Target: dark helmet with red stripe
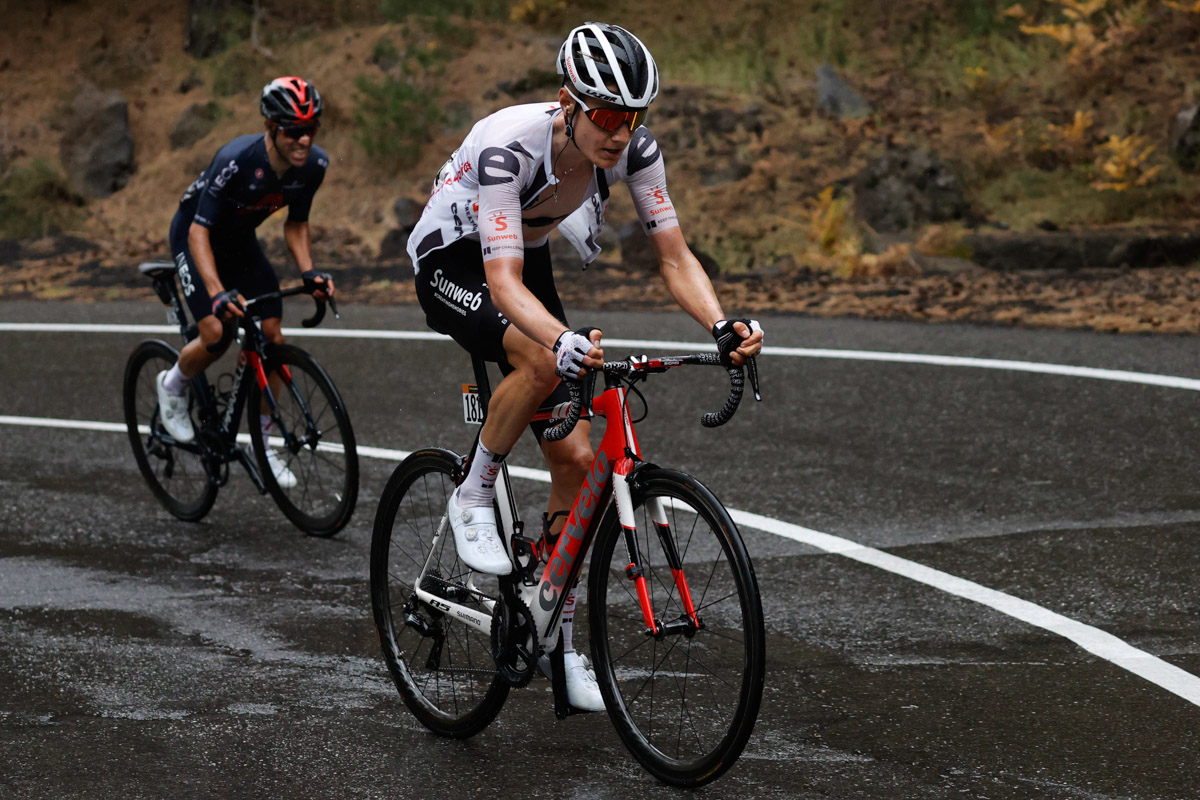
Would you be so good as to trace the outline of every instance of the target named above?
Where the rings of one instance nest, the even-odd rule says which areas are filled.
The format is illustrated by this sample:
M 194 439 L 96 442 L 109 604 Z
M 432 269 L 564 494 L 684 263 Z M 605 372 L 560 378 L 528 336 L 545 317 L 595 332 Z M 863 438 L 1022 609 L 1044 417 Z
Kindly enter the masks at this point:
M 316 123 L 322 112 L 322 101 L 320 95 L 314 86 L 299 77 L 279 77 L 264 87 L 261 96 L 260 109 L 263 116 L 281 126 L 298 126 Z

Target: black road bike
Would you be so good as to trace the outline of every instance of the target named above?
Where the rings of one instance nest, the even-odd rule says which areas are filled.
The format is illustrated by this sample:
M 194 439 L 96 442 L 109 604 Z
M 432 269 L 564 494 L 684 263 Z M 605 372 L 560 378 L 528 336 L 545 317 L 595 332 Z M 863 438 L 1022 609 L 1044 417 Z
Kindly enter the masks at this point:
M 224 349 L 240 331 L 240 348 L 234 373 L 221 375 L 214 386 L 202 372 L 191 379 L 187 396 L 196 435 L 191 443 L 176 442 L 161 425 L 156 383 L 158 372 L 171 368 L 180 353 L 158 338 L 141 341 L 128 358 L 123 381 L 124 415 L 137 464 L 153 493 L 169 512 L 183 520 L 198 521 L 213 507 L 219 488 L 227 483 L 232 461 L 241 464 L 260 493 L 269 493 L 289 520 L 306 533 L 329 538 L 345 527 L 354 510 L 358 491 L 358 465 L 355 439 L 345 404 L 331 379 L 315 359 L 297 346 L 268 344 L 253 314 L 254 306 L 265 299 L 308 293 L 302 286 L 249 299 L 237 324 L 227 324 L 221 342 L 209 347 L 213 352 Z M 142 263 L 138 269 L 152 280 L 156 293 L 168 309 L 168 320 L 179 325 L 185 343 L 198 335 L 198 326 L 189 323 L 176 283 L 174 263 L 163 261 Z M 314 328 L 325 316 L 325 302 L 316 298 L 316 312 L 301 324 Z M 259 410 L 271 412 L 270 439 L 263 438 Z M 247 434 L 238 434 L 242 413 L 247 407 Z M 269 378 L 278 375 L 279 394 L 272 391 Z M 278 478 L 272 460 L 286 468 Z

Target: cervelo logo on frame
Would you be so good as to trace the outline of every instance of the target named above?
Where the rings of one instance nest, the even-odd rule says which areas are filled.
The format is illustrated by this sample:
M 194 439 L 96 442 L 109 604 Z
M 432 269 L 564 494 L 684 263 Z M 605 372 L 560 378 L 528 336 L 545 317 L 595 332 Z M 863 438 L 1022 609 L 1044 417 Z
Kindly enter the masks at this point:
M 481 307 L 482 299 L 482 293 L 469 291 L 464 287 L 459 286 L 449 279 L 442 277 L 443 271 L 439 268 L 433 274 L 430 284 L 439 295 L 465 308 L 476 311 Z
M 573 565 L 580 551 L 583 537 L 598 507 L 604 488 L 608 483 L 612 470 L 607 454 L 602 449 L 596 453 L 594 465 L 581 489 L 576 503 L 561 533 L 559 543 L 545 568 L 538 603 L 544 611 L 552 611 L 562 594 Z

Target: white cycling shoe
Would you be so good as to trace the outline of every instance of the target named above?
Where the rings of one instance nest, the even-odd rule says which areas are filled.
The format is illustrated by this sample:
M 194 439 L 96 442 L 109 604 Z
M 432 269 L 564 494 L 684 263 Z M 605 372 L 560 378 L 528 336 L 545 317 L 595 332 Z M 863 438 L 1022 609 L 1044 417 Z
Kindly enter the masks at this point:
M 167 391 L 164 385 L 164 381 L 168 373 L 165 369 L 159 372 L 156 379 L 156 387 L 160 416 L 160 421 L 165 431 L 176 441 L 180 443 L 191 443 L 195 437 L 194 427 L 189 414 L 187 395 L 174 395 Z
M 491 505 L 465 508 L 460 507 L 457 501 L 459 491 L 457 487 L 449 498 L 447 511 L 454 536 L 458 557 L 465 565 L 474 571 L 496 575 L 508 575 L 512 570 L 512 564 L 507 555 L 497 528 L 494 509 Z
M 563 653 L 568 701 L 572 707 L 582 711 L 604 711 L 605 705 L 595 675 L 586 657 L 575 651 Z M 544 655 L 539 658 L 539 666 L 545 677 L 552 677 L 549 657 Z
M 289 489 L 293 488 L 298 484 L 298 480 L 295 475 L 273 449 L 264 446 L 266 453 L 266 460 L 279 487 L 285 489 Z

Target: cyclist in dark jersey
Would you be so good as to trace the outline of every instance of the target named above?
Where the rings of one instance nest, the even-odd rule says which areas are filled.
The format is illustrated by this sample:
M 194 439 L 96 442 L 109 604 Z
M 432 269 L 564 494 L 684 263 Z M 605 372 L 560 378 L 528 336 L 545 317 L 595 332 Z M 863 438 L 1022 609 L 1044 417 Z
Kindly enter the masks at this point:
M 761 349 L 762 331 L 753 320 L 726 320 L 709 279 L 685 242 L 668 192 L 661 148 L 642 122 L 658 90 L 658 71 L 648 50 L 638 38 L 616 25 L 587 23 L 572 30 L 560 49 L 556 67 L 564 79 L 556 102 L 507 107 L 478 122 L 439 173 L 430 198 L 407 246 L 416 271 L 416 291 L 429 325 L 485 360 L 497 361 L 505 376 L 493 394 L 468 474 L 449 499 L 448 512 L 460 561 L 476 571 L 508 575 L 512 566 L 496 527 L 493 502 L 496 476 L 502 462 L 540 406 L 555 406 L 568 397 L 558 376 L 574 378 L 603 364 L 598 329 L 571 330 L 553 282 L 547 237 L 557 228 L 576 248 L 586 263 L 597 255 L 596 234 L 603 222 L 611 187 L 624 181 L 669 290 L 681 307 L 713 334 L 723 355 L 737 365 Z M 582 420 L 573 434 L 558 442 L 540 442 L 552 479 L 545 534 L 555 536 L 565 521 L 556 513 L 569 506 L 592 461 L 588 422 Z M 604 708 L 593 674 L 571 644 L 574 592 L 561 619 L 568 695 L 572 705 L 589 711 Z
M 243 314 L 238 302 L 279 288 L 278 276 L 257 242 L 256 229 L 270 215 L 286 205 L 288 213 L 284 228 L 284 240 L 306 283 L 318 298 L 334 294 L 332 277 L 313 268 L 308 218 L 312 200 L 324 177 L 329 162 L 324 150 L 314 145 L 322 109 L 322 100 L 314 86 L 297 77 L 279 77 L 263 88 L 260 104 L 266 133 L 241 135 L 219 149 L 208 168 L 184 191 L 170 228 L 169 239 L 185 300 L 199 328 L 199 336 L 185 346 L 175 367 L 157 376 L 161 419 L 169 435 L 184 443 L 195 438 L 186 397 L 187 382 L 220 356 L 205 347 L 220 341 L 223 321 Z M 275 344 L 284 342 L 280 326 L 282 304 L 278 299 L 255 306 L 266 339 Z M 268 459 L 282 486 L 294 485 L 295 479 L 268 448 Z M 269 426 L 270 415 L 264 415 L 264 434 Z

